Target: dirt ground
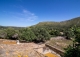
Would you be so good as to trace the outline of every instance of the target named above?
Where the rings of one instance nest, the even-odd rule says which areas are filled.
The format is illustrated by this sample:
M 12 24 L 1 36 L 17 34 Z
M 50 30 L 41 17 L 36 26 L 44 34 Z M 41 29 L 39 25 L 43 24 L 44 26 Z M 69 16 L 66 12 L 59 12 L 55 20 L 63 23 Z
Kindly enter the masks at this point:
M 17 44 L 16 41 L 12 40 L 5 40 L 7 39 L 3 40 L 5 39 L 0 39 L 0 57 L 44 57 L 46 56 L 42 54 L 52 53 L 50 52 L 52 51 L 47 51 L 47 50 L 43 52 L 43 48 L 45 47 L 45 43 L 40 44 L 32 43 L 34 42 L 26 43 L 21 43 Z M 52 55 L 48 56 L 50 57 Z M 54 54 L 53 53 L 53 55 L 54 55 Z M 59 57 L 59 56 L 58 55 L 58 57 Z
M 32 42 L 33 43 L 22 43 L 16 44 L 15 45 L 14 41 L 10 43 L 10 41 L 8 42 L 7 40 L 7 45 L 4 39 L 3 41 L 1 38 L 0 43 L 0 57 L 39 57 L 43 56 L 33 49 L 40 47 L 44 47 L 44 44 L 38 45 L 40 44 L 36 44 Z M 14 44 L 12 44 L 13 42 Z M 2 42 L 1 43 L 1 41 L 2 41 Z M 5 43 L 2 43 L 3 42 Z

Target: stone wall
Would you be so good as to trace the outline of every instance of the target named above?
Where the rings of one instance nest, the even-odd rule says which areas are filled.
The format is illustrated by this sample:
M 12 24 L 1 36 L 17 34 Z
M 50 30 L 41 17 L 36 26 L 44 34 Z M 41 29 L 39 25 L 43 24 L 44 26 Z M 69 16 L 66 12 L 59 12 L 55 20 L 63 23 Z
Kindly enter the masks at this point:
M 50 48 L 52 50 L 60 55 L 62 56 L 60 57 L 63 57 L 64 53 L 64 51 L 58 49 L 48 44 L 45 44 L 45 46 Z

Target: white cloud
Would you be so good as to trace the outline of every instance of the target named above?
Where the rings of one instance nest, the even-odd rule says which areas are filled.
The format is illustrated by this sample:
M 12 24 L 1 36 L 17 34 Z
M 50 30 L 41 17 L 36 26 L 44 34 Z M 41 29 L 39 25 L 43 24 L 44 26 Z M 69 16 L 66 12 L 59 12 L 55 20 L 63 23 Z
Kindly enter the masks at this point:
M 23 13 L 28 13 L 30 11 L 28 11 L 24 9 L 23 8 Z
M 38 18 L 35 14 L 30 12 L 31 11 L 25 10 L 23 8 L 23 14 L 27 22 L 28 21 L 33 21 L 37 19 Z
M 21 13 L 16 13 L 12 16 L 15 18 L 20 20 L 21 21 L 34 21 L 39 17 L 37 16 L 33 13 L 27 10 L 23 9 Z

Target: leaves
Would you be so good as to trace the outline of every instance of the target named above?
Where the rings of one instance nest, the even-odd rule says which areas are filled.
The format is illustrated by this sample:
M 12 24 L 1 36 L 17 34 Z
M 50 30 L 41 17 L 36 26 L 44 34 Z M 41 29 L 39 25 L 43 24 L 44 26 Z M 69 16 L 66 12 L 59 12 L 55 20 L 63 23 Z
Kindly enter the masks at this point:
M 77 56 L 75 57 L 80 57 L 80 27 L 74 27 L 73 26 L 72 31 L 75 36 L 74 40 L 75 39 L 73 42 L 73 46 L 68 46 L 66 49 L 66 53 L 65 51 L 64 57 L 72 57 Z

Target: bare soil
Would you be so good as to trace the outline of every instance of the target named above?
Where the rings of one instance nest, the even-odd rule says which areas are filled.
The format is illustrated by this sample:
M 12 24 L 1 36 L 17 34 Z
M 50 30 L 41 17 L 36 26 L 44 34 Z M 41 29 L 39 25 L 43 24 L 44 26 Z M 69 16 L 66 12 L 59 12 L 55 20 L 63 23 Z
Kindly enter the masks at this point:
M 36 44 L 32 42 L 33 43 L 22 43 L 18 44 L 14 43 L 17 41 L 6 40 L 0 39 L 0 57 L 44 57 L 43 55 L 41 56 L 41 54 L 40 54 L 36 51 L 34 49 L 39 47 L 43 47 L 44 45 L 45 44 L 40 45 Z M 6 43 L 7 43 L 7 44 L 6 45 Z

